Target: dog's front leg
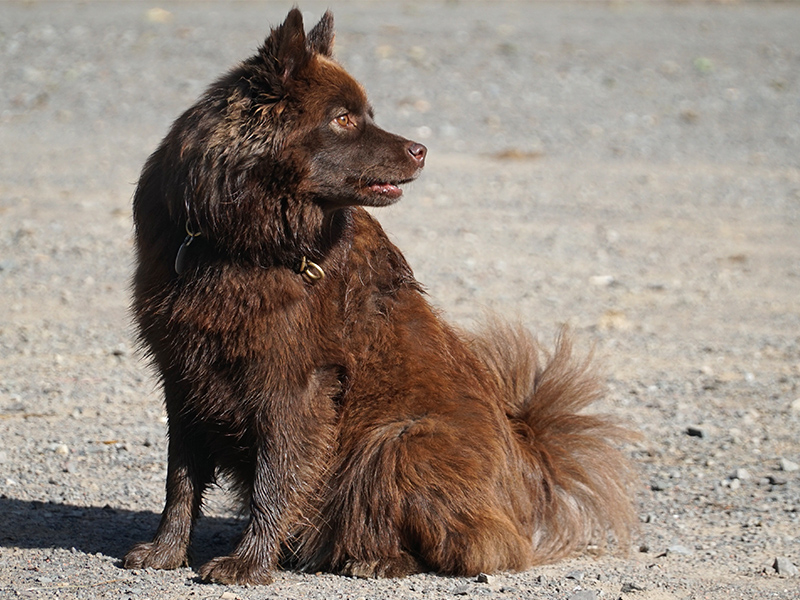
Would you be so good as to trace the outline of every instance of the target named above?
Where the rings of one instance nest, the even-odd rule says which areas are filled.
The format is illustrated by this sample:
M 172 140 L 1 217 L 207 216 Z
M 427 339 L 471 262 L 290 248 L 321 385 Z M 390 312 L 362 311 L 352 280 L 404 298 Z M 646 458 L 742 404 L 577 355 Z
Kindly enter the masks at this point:
M 289 495 L 285 487 L 285 481 L 289 476 L 284 465 L 275 464 L 281 462 L 269 443 L 259 448 L 256 455 L 252 489 L 249 506 L 250 520 L 237 546 L 231 555 L 212 559 L 199 570 L 200 577 L 205 581 L 227 584 L 255 585 L 272 583 L 272 578 L 270 572 L 276 561 L 282 535 L 286 527 L 283 523 L 289 502 Z
M 199 513 L 204 490 L 213 478 L 214 467 L 203 446 L 196 437 L 184 431 L 177 419 L 171 418 L 169 426 L 169 450 L 165 505 L 159 526 L 152 542 L 135 544 L 123 559 L 123 567 L 130 569 L 147 568 L 172 569 L 187 565 L 188 561 L 187 553 L 193 523 Z
M 281 547 L 291 526 L 295 524 L 309 493 L 317 487 L 332 447 L 335 416 L 333 398 L 339 393 L 340 387 L 335 370 L 321 369 L 314 374 L 302 393 L 282 395 L 269 401 L 260 416 L 255 437 L 254 462 L 248 478 L 250 519 L 239 543 L 231 555 L 212 559 L 199 570 L 202 580 L 228 584 L 258 585 L 272 582 L 270 571 L 276 565 Z

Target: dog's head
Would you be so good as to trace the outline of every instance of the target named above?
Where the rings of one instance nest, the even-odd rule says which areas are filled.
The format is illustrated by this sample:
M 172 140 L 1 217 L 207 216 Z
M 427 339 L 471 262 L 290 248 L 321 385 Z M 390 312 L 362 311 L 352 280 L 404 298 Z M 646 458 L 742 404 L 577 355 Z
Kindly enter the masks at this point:
M 256 55 L 245 61 L 209 88 L 205 96 L 176 122 L 173 133 L 182 162 L 192 162 L 197 172 L 187 178 L 196 182 L 213 176 L 218 189 L 223 181 L 219 203 L 228 203 L 242 197 L 249 187 L 263 199 L 289 196 L 315 202 L 327 209 L 351 205 L 381 206 L 392 203 L 402 195 L 400 185 L 414 179 L 425 164 L 426 147 L 388 132 L 376 126 L 364 89 L 332 57 L 334 35 L 332 14 L 328 11 L 306 36 L 300 11 L 296 8 L 290 11 L 284 23 L 273 29 Z M 212 191 L 207 185 L 202 195 Z
M 138 225 L 158 218 L 152 210 L 164 201 L 178 242 L 185 234 L 184 229 L 202 233 L 201 240 L 229 256 L 257 257 L 260 264 L 288 259 L 292 254 L 312 252 L 327 216 L 347 205 L 383 206 L 394 202 L 403 194 L 399 186 L 417 177 L 425 162 L 426 147 L 383 130 L 374 123 L 372 110 L 362 87 L 331 57 L 334 37 L 332 15 L 328 12 L 307 35 L 298 9 L 291 10 L 284 23 L 273 29 L 257 53 L 214 83 L 194 106 L 177 119 L 167 137 L 145 167 L 134 202 L 134 215 Z
M 402 195 L 400 185 L 414 179 L 424 165 L 426 150 L 424 146 L 387 132 L 374 123 L 372 110 L 364 90 L 332 57 L 334 35 L 332 14 L 328 11 L 306 37 L 304 31 L 301 13 L 294 8 L 281 26 L 273 30 L 257 56 L 249 62 L 257 68 L 265 68 L 269 87 L 280 98 L 271 109 L 284 132 L 283 153 L 298 167 L 307 169 L 299 190 L 314 195 L 318 201 L 335 206 L 354 204 L 376 206 L 392 203 Z

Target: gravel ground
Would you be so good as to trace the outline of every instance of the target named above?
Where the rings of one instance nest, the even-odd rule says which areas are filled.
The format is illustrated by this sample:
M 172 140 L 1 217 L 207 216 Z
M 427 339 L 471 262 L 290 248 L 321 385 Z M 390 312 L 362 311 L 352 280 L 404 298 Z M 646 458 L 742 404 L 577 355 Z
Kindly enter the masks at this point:
M 580 557 L 518 574 L 496 574 L 485 580 L 420 575 L 401 580 L 366 581 L 327 575 L 280 574 L 272 587 L 242 588 L 199 584 L 193 570 L 130 572 L 119 567 L 128 546 L 153 534 L 162 505 L 166 454 L 161 400 L 152 375 L 135 349 L 127 306 L 132 260 L 130 201 L 139 169 L 170 123 L 216 75 L 250 53 L 288 9 L 289 3 L 3 2 L 0 13 L 0 598 L 300 598 L 532 598 L 657 600 L 677 598 L 800 598 L 800 435 L 800 5 L 794 3 L 342 2 L 325 3 L 302 2 L 309 22 L 331 5 L 338 21 L 337 56 L 368 88 L 381 125 L 429 145 L 428 167 L 399 205 L 377 213 L 450 319 L 468 326 L 488 309 L 520 319 L 548 340 L 562 321 L 573 324 L 581 348 L 594 347 L 606 370 L 609 392 L 601 407 L 644 432 L 644 441 L 628 449 L 642 472 L 638 496 L 642 524 L 627 554 Z M 198 527 L 194 553 L 198 563 L 227 550 L 242 524 L 219 489 Z

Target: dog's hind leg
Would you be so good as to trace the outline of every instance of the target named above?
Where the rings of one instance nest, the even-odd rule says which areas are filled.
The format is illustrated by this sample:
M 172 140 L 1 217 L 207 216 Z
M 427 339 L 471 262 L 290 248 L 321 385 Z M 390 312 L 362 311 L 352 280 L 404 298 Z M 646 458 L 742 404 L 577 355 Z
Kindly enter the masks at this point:
M 367 436 L 362 436 L 342 465 L 332 484 L 332 494 L 323 508 L 320 526 L 308 533 L 303 548 L 307 562 L 300 565 L 306 569 L 323 569 L 365 577 L 398 576 L 429 570 L 443 573 L 464 575 L 524 567 L 530 558 L 531 541 L 518 533 L 519 529 L 513 518 L 512 501 L 498 483 L 502 482 L 506 459 L 503 436 L 485 423 L 495 418 L 491 411 L 482 408 L 471 413 L 414 417 L 372 428 Z
M 441 573 L 456 575 L 476 575 L 481 572 L 522 569 L 530 562 L 531 540 L 522 533 L 522 528 L 516 519 L 515 499 L 506 484 L 512 448 L 503 434 L 502 423 L 492 426 L 495 416 L 489 409 L 482 416 L 478 407 L 473 407 L 474 413 L 428 418 L 429 422 L 418 422 L 408 429 L 397 448 L 396 476 L 402 495 L 403 514 L 398 530 L 403 541 L 429 568 Z

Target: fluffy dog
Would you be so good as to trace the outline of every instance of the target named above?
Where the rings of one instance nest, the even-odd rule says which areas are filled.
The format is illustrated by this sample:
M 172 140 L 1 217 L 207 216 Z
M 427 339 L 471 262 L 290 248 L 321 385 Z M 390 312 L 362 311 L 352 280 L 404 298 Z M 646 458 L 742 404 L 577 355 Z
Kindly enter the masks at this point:
M 417 177 L 425 162 L 426 147 L 378 128 L 363 88 L 332 58 L 333 18 L 328 12 L 306 36 L 300 12 L 294 8 L 253 56 L 214 83 L 196 104 L 179 117 L 143 169 L 133 203 L 138 267 L 134 279 L 133 310 L 143 343 L 161 377 L 168 416 L 169 444 L 165 507 L 153 542 L 136 544 L 123 559 L 125 568 L 175 568 L 186 564 L 192 526 L 200 512 L 204 492 L 220 473 L 230 478 L 249 512 L 249 522 L 231 555 L 213 559 L 198 570 L 203 580 L 243 584 L 267 584 L 277 564 L 363 576 L 398 576 L 425 570 L 462 575 L 523 568 L 569 554 L 613 534 L 625 544 L 633 514 L 627 491 L 628 462 L 614 446 L 626 433 L 604 418 L 578 414 L 598 396 L 598 384 L 585 363 L 572 360 L 568 341 L 562 335 L 552 356 L 545 355 L 524 330 L 495 324 L 479 335 L 459 332 L 444 322 L 429 305 L 406 260 L 363 206 L 386 206 L 401 197 L 401 185 Z

